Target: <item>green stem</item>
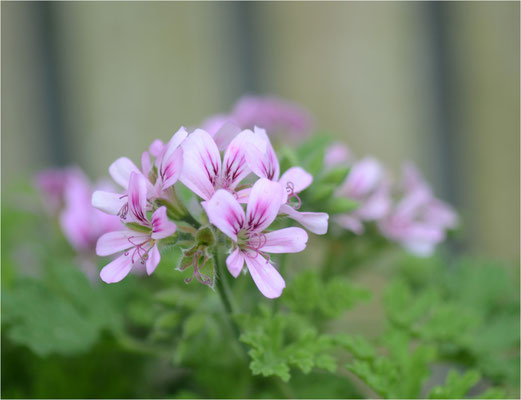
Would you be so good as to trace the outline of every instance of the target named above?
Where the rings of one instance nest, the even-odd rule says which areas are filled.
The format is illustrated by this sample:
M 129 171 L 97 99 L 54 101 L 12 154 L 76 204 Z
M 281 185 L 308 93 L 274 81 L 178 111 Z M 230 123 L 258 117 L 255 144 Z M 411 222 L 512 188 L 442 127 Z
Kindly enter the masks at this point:
M 197 229 L 201 227 L 201 224 L 187 211 L 186 210 L 186 214 L 182 219 L 182 220 L 190 224 L 196 228 L 198 228 Z
M 297 398 L 293 390 L 290 385 L 286 382 L 282 381 L 279 377 L 275 376 L 273 380 L 283 396 L 288 399 L 293 399 Z
M 243 351 L 241 355 L 246 356 L 248 351 L 244 343 L 239 340 L 241 333 L 239 327 L 233 318 L 237 313 L 237 308 L 233 298 L 233 296 L 226 279 L 224 268 L 217 251 L 214 251 L 214 261 L 217 273 L 216 286 L 222 303 L 227 313 L 229 324 Z

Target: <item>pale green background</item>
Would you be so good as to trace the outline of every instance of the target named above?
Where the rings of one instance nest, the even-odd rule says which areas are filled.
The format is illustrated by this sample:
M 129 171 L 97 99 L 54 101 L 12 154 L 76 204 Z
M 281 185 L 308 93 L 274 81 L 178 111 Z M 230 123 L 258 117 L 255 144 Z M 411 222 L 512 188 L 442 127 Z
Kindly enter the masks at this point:
M 138 162 L 140 152 L 156 137 L 167 139 L 181 125 L 193 125 L 213 113 L 226 111 L 243 92 L 250 90 L 274 94 L 302 103 L 315 114 L 319 129 L 334 133 L 359 155 L 374 154 L 396 171 L 404 158 L 418 162 L 441 196 L 455 203 L 463 216 L 468 249 L 478 254 L 516 260 L 519 255 L 519 3 L 482 2 L 442 3 L 443 25 L 433 30 L 432 4 L 407 2 L 363 3 L 202 3 L 74 2 L 46 4 L 2 2 L 2 197 L 9 196 L 10 184 L 60 160 L 80 165 L 93 177 L 102 176 L 113 159 L 126 154 Z M 441 82 L 436 73 L 440 60 L 433 46 L 439 36 L 443 32 L 447 70 Z M 446 88 L 445 99 L 449 121 L 440 116 L 440 89 Z M 55 118 L 57 114 L 65 141 L 54 142 Z M 43 43 L 51 37 L 54 51 L 51 56 Z M 46 11 L 47 25 L 42 25 L 42 6 Z M 49 70 L 54 71 L 56 82 L 49 81 Z M 52 150 L 64 148 L 61 158 Z M 449 135 L 439 136 L 449 124 Z

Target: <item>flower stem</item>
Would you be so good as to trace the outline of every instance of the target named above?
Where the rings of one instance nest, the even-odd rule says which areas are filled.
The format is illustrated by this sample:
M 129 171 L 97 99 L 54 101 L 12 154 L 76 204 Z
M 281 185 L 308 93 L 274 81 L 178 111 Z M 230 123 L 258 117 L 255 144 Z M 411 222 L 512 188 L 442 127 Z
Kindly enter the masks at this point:
M 241 332 L 234 318 L 237 313 L 236 303 L 234 301 L 232 293 L 227 282 L 223 265 L 219 256 L 220 254 L 216 251 L 214 251 L 213 256 L 217 274 L 216 284 L 219 295 L 228 317 L 229 324 L 242 350 L 241 355 L 243 358 L 247 359 L 248 350 L 244 343 L 240 341 Z
M 222 267 L 222 263 L 217 252 L 218 251 L 214 251 L 214 260 L 217 272 L 217 277 L 216 281 L 217 289 L 219 293 L 221 300 L 227 312 L 231 318 L 236 313 L 236 309 L 235 304 L 232 297 L 231 291 L 227 283 L 226 278 L 224 274 L 224 268 Z

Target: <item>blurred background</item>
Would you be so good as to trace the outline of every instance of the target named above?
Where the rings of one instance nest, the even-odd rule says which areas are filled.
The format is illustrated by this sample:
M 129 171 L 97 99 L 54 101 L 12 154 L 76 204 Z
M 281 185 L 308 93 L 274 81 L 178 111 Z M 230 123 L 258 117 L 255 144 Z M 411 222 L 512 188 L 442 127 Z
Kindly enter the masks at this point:
M 30 179 L 36 171 L 54 165 L 79 164 L 93 179 L 105 175 L 111 162 L 124 154 L 136 160 L 154 138 L 168 139 L 179 126 L 197 124 L 211 114 L 227 112 L 242 94 L 272 94 L 301 104 L 315 115 L 318 129 L 346 143 L 359 156 L 373 154 L 397 173 L 403 159 L 416 161 L 441 197 L 455 205 L 464 218 L 463 248 L 469 252 L 510 261 L 519 260 L 519 230 L 519 106 L 519 2 L 366 2 L 303 3 L 125 2 L 2 2 L 2 189 L 4 197 L 19 179 Z

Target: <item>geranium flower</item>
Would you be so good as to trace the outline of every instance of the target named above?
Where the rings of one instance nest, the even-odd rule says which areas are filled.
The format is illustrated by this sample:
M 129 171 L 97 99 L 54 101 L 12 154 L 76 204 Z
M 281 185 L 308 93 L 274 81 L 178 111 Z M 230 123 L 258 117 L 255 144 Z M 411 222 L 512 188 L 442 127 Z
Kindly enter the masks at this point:
M 284 199 L 279 212 L 293 219 L 315 234 L 324 234 L 327 232 L 328 220 L 328 213 L 302 212 L 297 211 L 301 205 L 301 201 L 298 194 L 312 184 L 313 177 L 303 169 L 299 167 L 295 167 L 289 168 L 279 179 L 280 171 L 279 162 L 265 130 L 255 127 L 248 146 L 247 159 L 252 172 L 261 178 L 266 178 L 273 181 L 278 181 L 284 189 Z M 292 198 L 296 199 L 297 203 L 296 207 L 291 206 L 290 202 Z
M 177 229 L 176 224 L 168 220 L 165 206 L 161 207 L 154 212 L 149 220 L 147 216 L 147 181 L 141 173 L 132 172 L 129 179 L 128 192 L 128 213 L 132 222 L 139 225 L 139 229 L 134 230 L 128 229 L 107 233 L 100 237 L 97 243 L 96 252 L 99 256 L 107 256 L 123 251 L 123 254 L 104 267 L 100 274 L 101 279 L 107 283 L 119 282 L 128 275 L 134 265 L 138 263 L 145 264 L 146 270 L 149 275 L 155 270 L 160 260 L 160 254 L 156 242 L 173 234 Z
M 178 179 L 181 173 L 183 162 L 183 152 L 180 146 L 185 139 L 188 133 L 184 128 L 180 128 L 172 137 L 169 142 L 165 145 L 159 140 L 155 140 L 150 147 L 149 152 L 145 151 L 142 155 L 142 169 L 140 170 L 131 160 L 126 157 L 122 157 L 116 160 L 109 168 L 109 172 L 114 181 L 120 185 L 123 189 L 123 193 L 115 193 L 107 191 L 97 191 L 93 193 L 92 200 L 92 205 L 97 208 L 109 214 L 119 215 L 125 220 L 128 210 L 128 206 L 127 191 L 131 174 L 133 173 L 138 174 L 144 177 L 146 183 L 148 200 L 164 197 L 168 198 L 167 189 L 171 187 Z M 150 154 L 156 157 L 155 164 L 157 172 L 157 177 L 152 170 L 152 162 Z
M 233 195 L 225 190 L 218 190 L 210 200 L 202 203 L 205 209 L 210 221 L 214 225 L 233 241 L 232 253 L 225 259 L 228 270 L 235 278 L 239 275 L 245 263 L 256 285 L 262 294 L 269 298 L 275 298 L 280 296 L 285 286 L 285 282 L 278 271 L 271 263 L 269 257 L 266 253 L 293 253 L 302 251 L 306 246 L 308 235 L 302 228 L 287 228 L 265 233 L 264 232 L 275 219 L 285 197 L 283 188 L 279 183 L 270 181 L 266 179 L 259 179 L 252 187 L 245 213 L 241 205 Z
M 218 147 L 212 137 L 206 132 L 199 128 L 189 135 L 182 146 L 184 159 L 183 168 L 183 172 L 179 178 L 182 183 L 204 200 L 208 200 L 212 197 L 216 190 L 224 189 L 234 193 L 237 186 L 250 172 L 246 160 L 246 143 L 249 139 L 250 134 L 246 131 L 239 134 L 230 142 L 226 149 L 222 162 Z
M 376 221 L 384 217 L 388 211 L 391 203 L 389 189 L 389 183 L 384 169 L 380 162 L 373 158 L 368 157 L 354 163 L 350 172 L 344 183 L 337 192 L 337 196 L 344 196 L 359 203 L 358 208 L 352 212 L 336 216 L 335 220 L 340 226 L 357 234 L 362 234 L 364 230 L 363 222 Z
M 432 254 L 436 246 L 445 239 L 446 231 L 457 226 L 458 222 L 458 217 L 454 210 L 449 205 L 434 197 L 430 187 L 413 164 L 405 164 L 403 168 L 402 187 L 403 195 L 386 217 L 379 222 L 379 227 L 382 233 L 389 239 L 399 243 L 410 252 L 419 256 L 428 256 Z

